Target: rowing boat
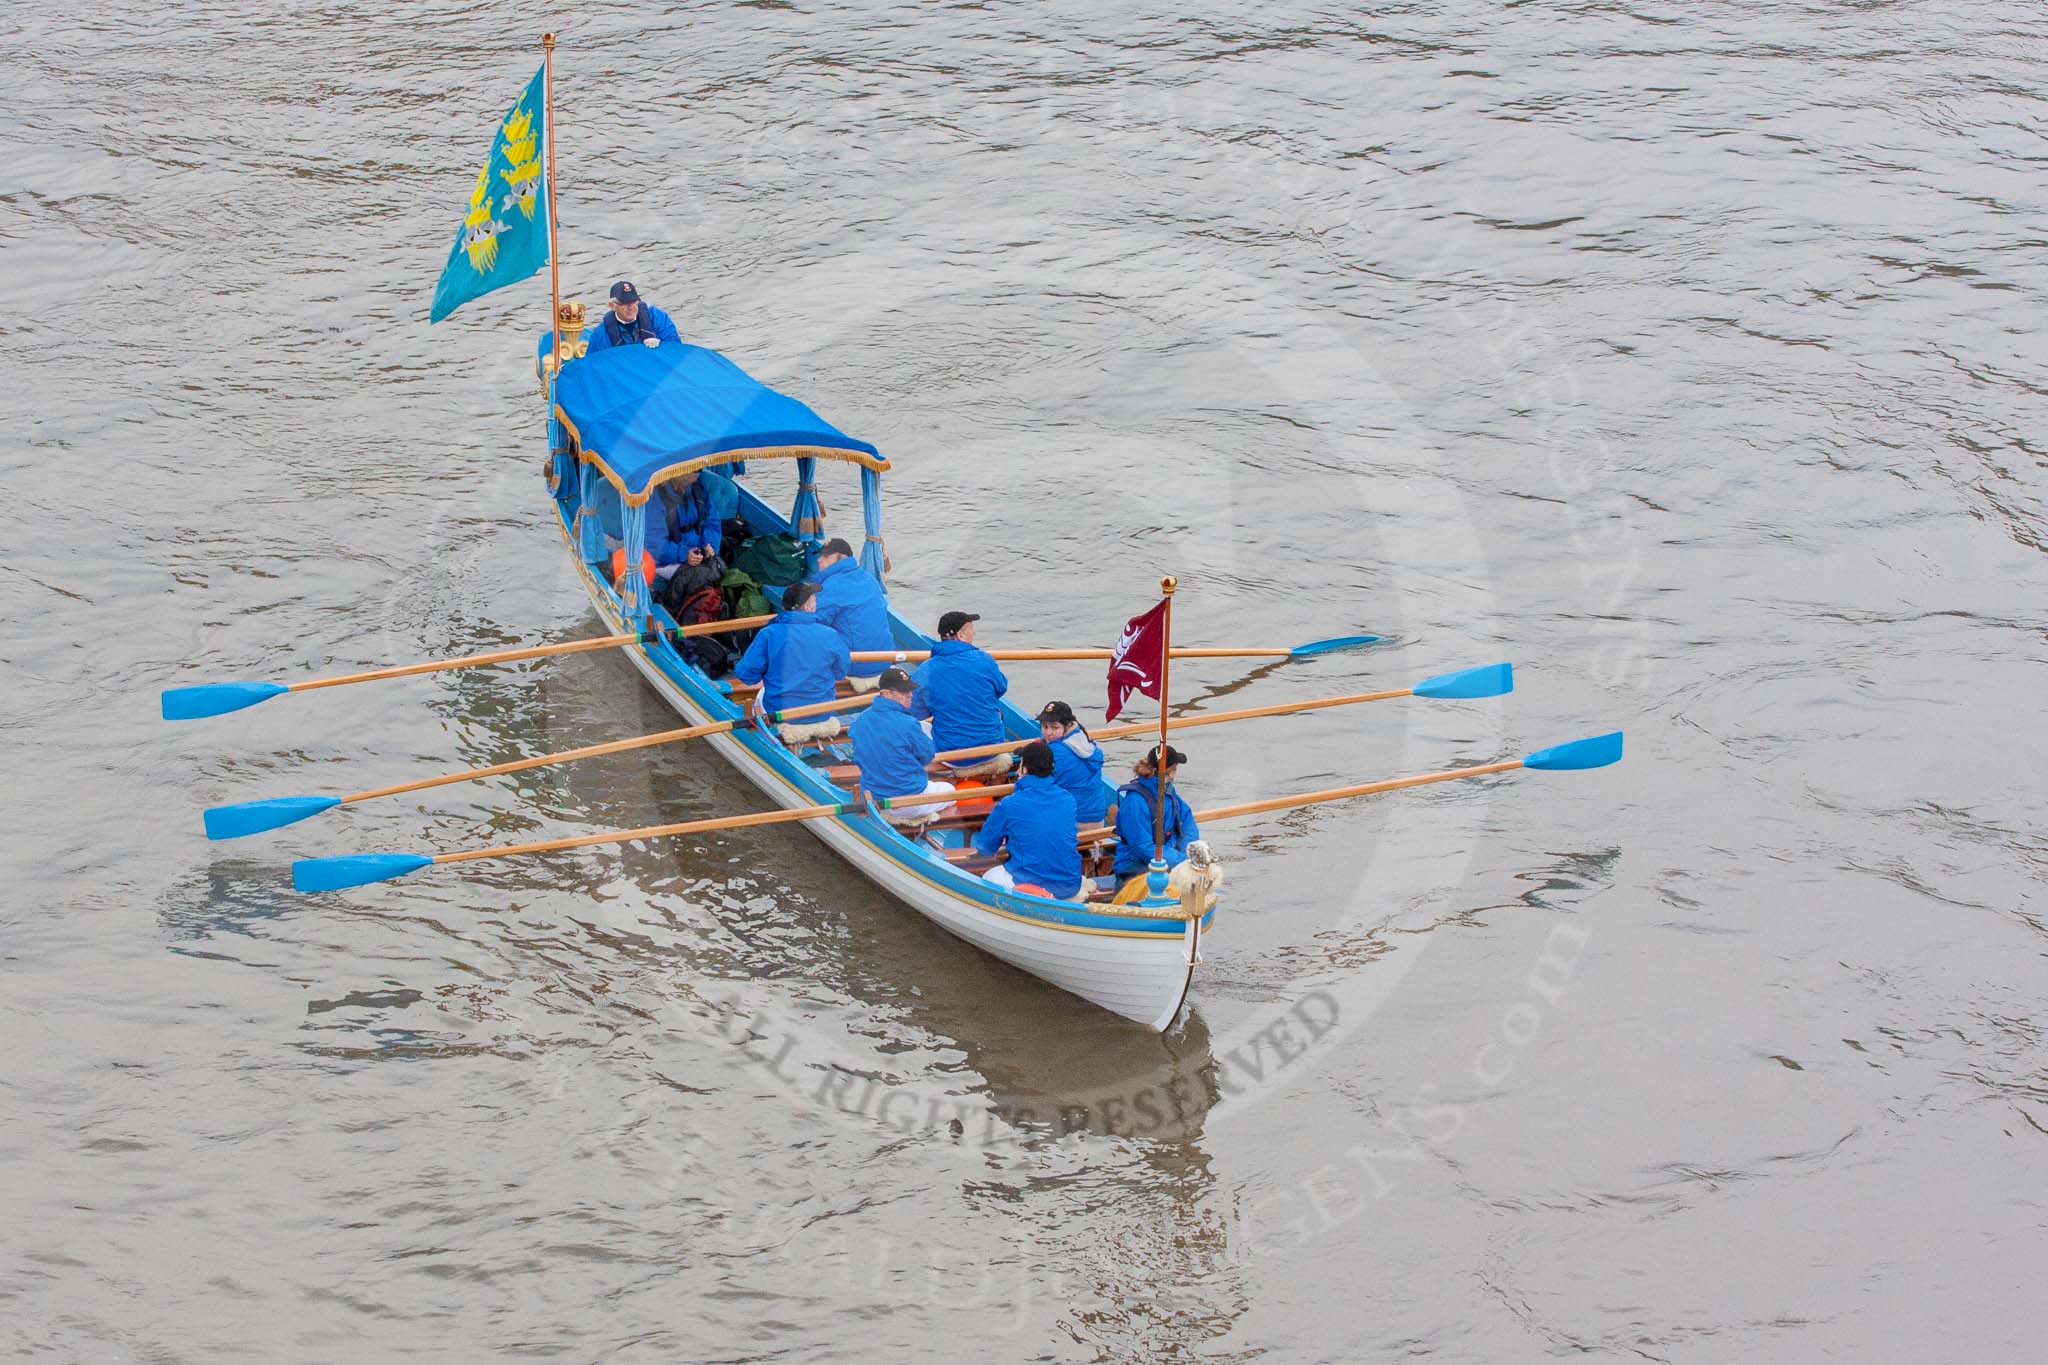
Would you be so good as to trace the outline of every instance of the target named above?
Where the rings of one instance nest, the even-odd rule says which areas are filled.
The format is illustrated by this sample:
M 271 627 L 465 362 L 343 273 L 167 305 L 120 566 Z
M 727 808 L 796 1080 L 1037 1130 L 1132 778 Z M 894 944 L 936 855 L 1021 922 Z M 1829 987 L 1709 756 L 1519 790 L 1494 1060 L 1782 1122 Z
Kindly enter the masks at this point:
M 798 400 L 763 385 L 718 352 L 696 346 L 616 347 L 585 355 L 573 328 L 581 310 L 565 304 L 566 358 L 554 379 L 547 475 L 563 545 L 595 610 L 615 634 L 675 624 L 640 576 L 646 505 L 661 485 L 709 468 L 733 476 L 748 535 L 791 534 L 813 559 L 824 538 L 824 516 L 815 485 L 820 462 L 858 467 L 864 519 L 861 566 L 886 586 L 881 477 L 892 467 L 874 446 L 844 434 Z M 862 812 L 803 822 L 815 837 L 890 896 L 965 941 L 1022 971 L 1125 1018 L 1163 1033 L 1180 1013 L 1216 911 L 1214 903 L 1112 905 L 1106 899 L 1062 901 L 1001 889 L 979 876 L 987 864 L 968 845 L 978 816 L 969 812 L 913 836 L 888 823 L 870 805 Z M 710 737 L 714 750 L 781 808 L 790 809 L 860 800 L 844 771 L 851 752 L 840 745 L 791 749 L 764 723 Z M 729 682 L 712 679 L 663 636 L 625 651 L 648 684 L 688 724 L 733 720 L 747 714 Z M 761 499 L 740 470 L 794 460 L 799 491 L 787 516 Z M 607 571 L 612 552 L 598 509 L 607 496 L 618 499 L 626 575 L 615 588 Z M 935 643 L 890 606 L 894 640 L 903 650 L 927 650 Z M 1005 700 L 1001 723 L 1009 739 L 1036 738 L 1039 724 Z M 551 332 L 542 338 L 543 379 L 552 362 Z
M 908 834 L 880 813 L 946 797 L 865 797 L 843 740 L 786 744 L 768 723 L 866 703 L 843 682 L 838 697 L 769 717 L 750 716 L 742 692 L 709 676 L 676 646 L 770 619 L 679 624 L 654 600 L 643 572 L 648 504 L 669 484 L 717 467 L 731 475 L 734 505 L 717 513 L 742 540 L 787 535 L 804 547 L 787 558 L 813 572 L 826 521 L 815 483 L 820 461 L 858 467 L 864 522 L 860 566 L 886 587 L 881 478 L 892 466 L 873 445 L 845 434 L 798 400 L 759 383 L 722 354 L 682 343 L 586 344 L 582 305 L 560 300 L 552 147 L 552 34 L 542 35 L 543 64 L 500 129 L 436 291 L 433 319 L 549 264 L 553 309 L 535 354 L 550 434 L 545 469 L 565 550 L 609 635 L 297 680 L 223 681 L 165 688 L 160 703 L 166 721 L 230 714 L 288 693 L 621 647 L 655 692 L 690 724 L 683 728 L 337 795 L 294 795 L 228 803 L 204 811 L 208 838 L 236 838 L 296 823 L 338 806 L 659 744 L 704 739 L 780 809 L 522 843 L 434 852 L 378 852 L 296 860 L 293 887 L 313 894 L 390 881 L 432 866 L 799 821 L 854 868 L 905 905 L 996 958 L 1122 1017 L 1164 1033 L 1180 1014 L 1215 913 L 1214 879 L 1198 872 L 1175 897 L 1165 862 L 1154 857 L 1132 903 L 1089 884 L 1113 868 L 1111 829 L 1077 830 L 1085 870 L 1081 898 L 1061 901 L 983 879 L 996 860 L 979 857 L 970 844 L 1001 784 L 961 800 L 955 813 Z M 1130 621 L 1116 651 L 1045 649 L 1004 652 L 1019 659 L 1109 657 L 1113 697 L 1134 688 L 1160 701 L 1159 743 L 1170 729 L 1404 697 L 1475 700 L 1513 690 L 1509 663 L 1464 669 L 1399 688 L 1179 719 L 1167 717 L 1169 660 L 1176 657 L 1302 656 L 1372 643 L 1377 635 L 1344 636 L 1284 649 L 1172 648 L 1172 578 L 1161 578 L 1161 603 Z M 1528 769 L 1555 772 L 1605 767 L 1622 757 L 1620 731 L 1501 760 L 1198 811 L 1199 820 L 1235 818 Z M 739 481 L 749 466 L 794 462 L 797 490 L 788 516 Z M 887 617 L 895 649 L 917 658 L 936 645 L 892 608 Z M 535 216 L 536 105 L 548 131 L 546 214 Z M 1035 721 L 1001 703 L 1001 731 L 1016 747 L 1038 735 Z M 504 197 L 494 218 L 485 189 L 500 180 L 527 190 Z M 989 752 L 986 745 L 949 753 L 954 760 Z

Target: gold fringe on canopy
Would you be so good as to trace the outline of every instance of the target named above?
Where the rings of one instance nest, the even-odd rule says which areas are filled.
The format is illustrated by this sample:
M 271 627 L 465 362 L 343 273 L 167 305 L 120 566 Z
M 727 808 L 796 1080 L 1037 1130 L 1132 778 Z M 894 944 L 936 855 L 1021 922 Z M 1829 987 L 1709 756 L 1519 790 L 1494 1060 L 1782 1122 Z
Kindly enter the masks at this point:
M 579 460 L 592 464 L 620 493 L 627 506 L 645 506 L 658 486 L 714 466 L 742 461 L 810 458 L 856 464 L 879 473 L 889 472 L 892 467 L 888 459 L 860 452 L 826 447 L 796 446 L 739 449 L 691 459 L 663 469 L 650 479 L 646 489 L 637 494 L 629 492 L 624 482 L 599 453 L 586 448 L 576 427 L 561 407 L 556 405 L 556 415 L 573 440 Z

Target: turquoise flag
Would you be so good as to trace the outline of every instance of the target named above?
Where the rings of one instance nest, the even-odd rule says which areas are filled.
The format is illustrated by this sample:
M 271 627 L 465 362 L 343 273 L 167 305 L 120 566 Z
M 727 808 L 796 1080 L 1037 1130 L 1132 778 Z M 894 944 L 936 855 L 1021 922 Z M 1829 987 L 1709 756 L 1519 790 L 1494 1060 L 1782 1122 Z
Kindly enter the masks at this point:
M 548 262 L 550 244 L 543 158 L 546 118 L 543 67 L 499 126 L 489 155 L 476 181 L 468 207 L 436 289 L 429 322 L 439 322 L 465 303 L 495 289 L 526 279 Z

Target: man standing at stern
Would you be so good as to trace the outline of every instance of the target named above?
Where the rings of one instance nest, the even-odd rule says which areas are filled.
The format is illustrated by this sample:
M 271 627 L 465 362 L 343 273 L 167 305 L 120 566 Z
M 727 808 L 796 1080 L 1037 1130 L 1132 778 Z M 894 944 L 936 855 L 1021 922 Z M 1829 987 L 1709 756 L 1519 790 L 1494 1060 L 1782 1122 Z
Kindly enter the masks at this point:
M 681 345 L 679 335 L 669 315 L 661 309 L 643 301 L 632 281 L 620 280 L 610 288 L 610 310 L 604 317 L 600 326 L 589 331 L 587 354 L 593 355 L 608 348 L 635 344 L 657 347 L 664 342 Z

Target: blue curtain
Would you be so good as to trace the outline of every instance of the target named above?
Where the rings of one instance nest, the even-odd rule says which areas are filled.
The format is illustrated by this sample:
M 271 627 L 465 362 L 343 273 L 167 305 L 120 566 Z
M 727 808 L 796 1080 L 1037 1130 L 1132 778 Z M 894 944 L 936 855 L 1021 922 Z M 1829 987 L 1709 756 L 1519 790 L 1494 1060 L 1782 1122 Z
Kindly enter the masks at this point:
M 629 625 L 639 628 L 649 614 L 649 587 L 642 576 L 642 558 L 645 551 L 645 520 L 646 504 L 625 507 L 624 544 L 626 570 L 621 588 L 623 611 Z
M 877 471 L 862 466 L 861 477 L 865 531 L 865 540 L 859 556 L 862 567 L 880 583 L 884 582 L 887 560 L 882 532 L 883 522 L 880 476 Z
M 558 418 L 550 416 L 549 424 L 551 475 L 555 497 L 568 508 L 580 504 L 580 473 L 576 459 L 569 446 L 566 433 Z
M 791 526 L 799 539 L 810 542 L 823 540 L 824 514 L 815 481 L 817 461 L 815 457 L 803 456 L 797 460 L 799 487 L 790 518 Z
M 583 464 L 581 468 L 579 503 L 577 514 L 578 550 L 585 563 L 597 562 L 602 556 L 604 547 L 602 526 L 597 505 L 598 491 L 597 486 L 602 477 L 594 464 Z

